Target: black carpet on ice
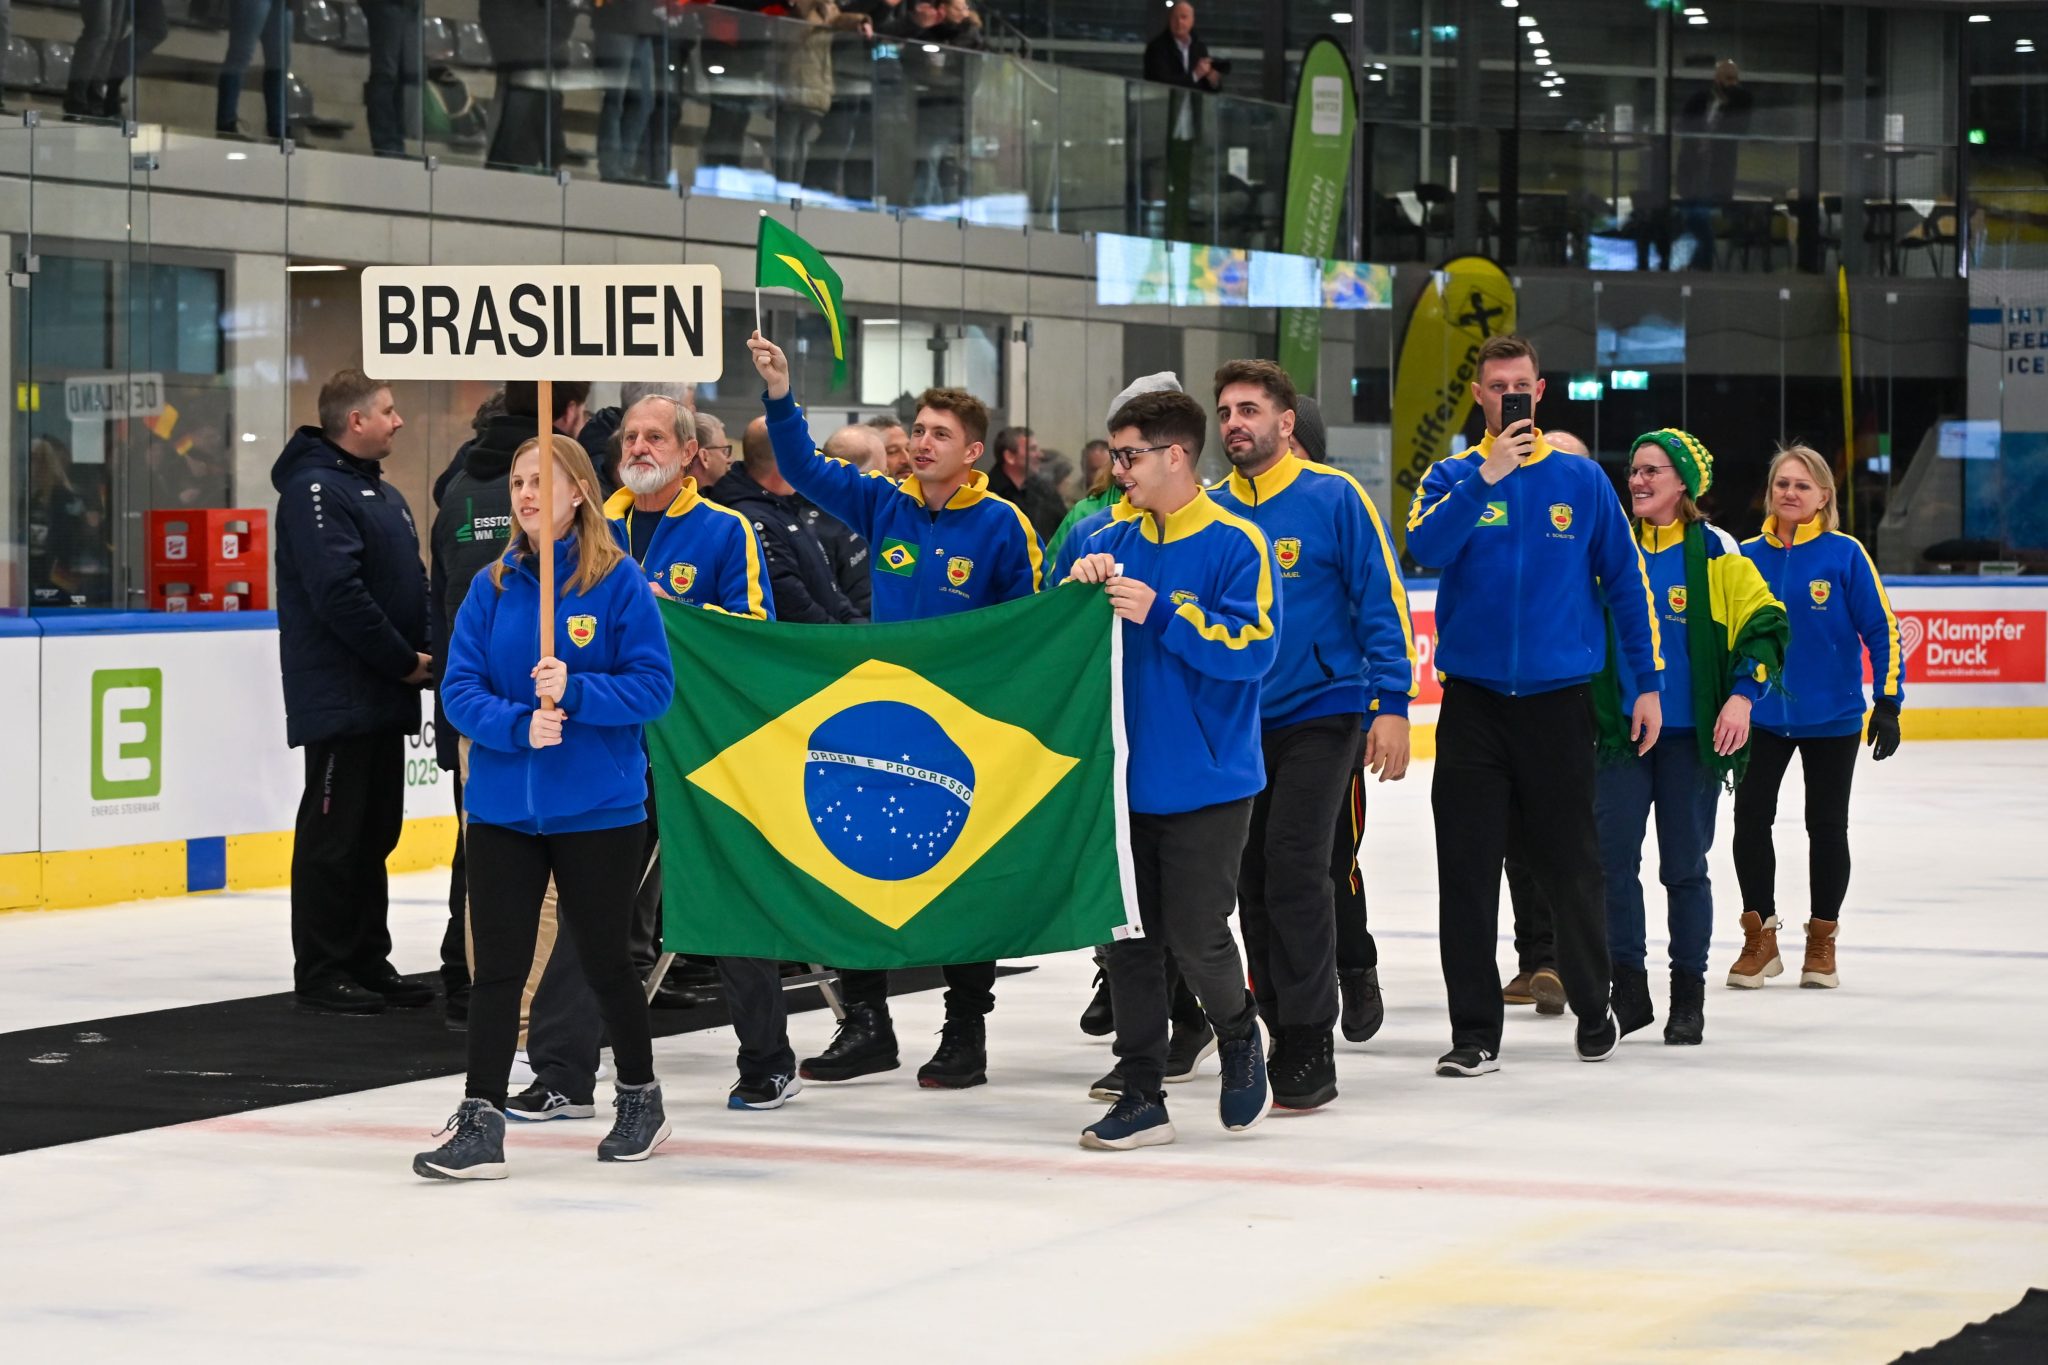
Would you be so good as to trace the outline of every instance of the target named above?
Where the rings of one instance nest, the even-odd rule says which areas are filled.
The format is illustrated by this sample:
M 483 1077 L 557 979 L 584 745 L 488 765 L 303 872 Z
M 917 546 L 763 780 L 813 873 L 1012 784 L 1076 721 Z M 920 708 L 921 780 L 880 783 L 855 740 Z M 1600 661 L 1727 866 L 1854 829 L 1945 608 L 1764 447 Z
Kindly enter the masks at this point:
M 299 1010 L 289 992 L 0 1034 L 0 1156 L 461 1073 L 465 1068 L 465 1035 L 448 1030 L 439 1001 L 418 1009 L 390 1009 L 372 1016 L 340 1016 Z M 714 985 L 700 989 L 708 1000 L 694 1009 L 652 1011 L 653 1033 L 658 1038 L 724 1026 L 730 1021 Z M 893 971 L 892 995 L 934 989 L 944 984 L 940 968 Z M 814 984 L 787 992 L 790 1013 L 824 1008 L 822 994 Z M 437 973 L 409 978 L 438 984 Z M 1004 976 L 1030 968 L 1003 968 Z
M 2048 1290 L 2030 1289 L 2017 1305 L 1980 1323 L 1972 1323 L 1955 1335 L 1925 1349 L 1913 1351 L 1899 1357 L 1895 1365 L 2037 1365 L 2048 1360 Z

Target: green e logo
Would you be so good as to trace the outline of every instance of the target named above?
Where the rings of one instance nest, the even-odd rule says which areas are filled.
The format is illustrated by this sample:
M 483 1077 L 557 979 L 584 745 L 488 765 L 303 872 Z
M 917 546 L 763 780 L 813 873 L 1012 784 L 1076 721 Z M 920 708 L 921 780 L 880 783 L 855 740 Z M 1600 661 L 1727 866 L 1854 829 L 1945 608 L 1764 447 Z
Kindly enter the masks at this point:
M 161 792 L 162 676 L 160 668 L 95 670 L 92 677 L 92 767 L 90 787 L 93 800 L 108 800 L 156 796 Z

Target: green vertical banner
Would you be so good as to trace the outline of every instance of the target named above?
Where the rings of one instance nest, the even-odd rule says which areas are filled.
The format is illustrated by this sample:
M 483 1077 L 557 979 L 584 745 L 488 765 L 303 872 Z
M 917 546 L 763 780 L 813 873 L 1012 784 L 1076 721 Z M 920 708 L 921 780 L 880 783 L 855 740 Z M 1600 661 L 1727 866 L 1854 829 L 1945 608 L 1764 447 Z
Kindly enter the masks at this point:
M 1336 40 L 1324 35 L 1311 43 L 1304 55 L 1298 80 L 1280 251 L 1324 259 L 1333 253 L 1350 167 L 1358 112 L 1350 56 Z M 1314 394 L 1317 386 L 1321 331 L 1320 309 L 1292 308 L 1280 311 L 1277 359 L 1301 391 Z

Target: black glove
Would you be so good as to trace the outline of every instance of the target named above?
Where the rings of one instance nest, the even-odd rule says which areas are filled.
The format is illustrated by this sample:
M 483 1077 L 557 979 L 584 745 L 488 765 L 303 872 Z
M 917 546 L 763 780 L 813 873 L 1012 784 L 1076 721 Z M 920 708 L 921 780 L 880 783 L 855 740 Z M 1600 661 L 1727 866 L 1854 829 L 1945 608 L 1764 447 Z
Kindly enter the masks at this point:
M 1865 740 L 1872 745 L 1873 761 L 1881 761 L 1891 756 L 1898 748 L 1901 740 L 1896 702 L 1888 698 L 1878 698 L 1875 703 Z

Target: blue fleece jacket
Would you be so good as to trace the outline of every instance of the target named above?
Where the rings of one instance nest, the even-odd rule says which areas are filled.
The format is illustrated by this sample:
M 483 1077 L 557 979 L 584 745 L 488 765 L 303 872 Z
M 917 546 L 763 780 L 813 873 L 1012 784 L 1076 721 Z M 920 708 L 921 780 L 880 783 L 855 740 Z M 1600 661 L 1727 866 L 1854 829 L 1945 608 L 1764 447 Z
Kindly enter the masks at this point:
M 1752 724 L 1783 737 L 1823 737 L 1858 733 L 1867 707 L 1862 675 L 1864 651 L 1869 653 L 1877 696 L 1902 705 L 1904 663 L 1897 620 L 1870 556 L 1854 537 L 1824 529 L 1819 517 L 1792 528 L 1789 538 L 1774 516 L 1766 519 L 1762 534 L 1741 544 L 1743 553 L 1753 561 L 1787 612 L 1791 637 L 1781 686 L 1753 709 Z
M 473 742 L 464 797 L 469 818 L 530 834 L 570 833 L 627 826 L 645 818 L 646 764 L 640 727 L 663 713 L 675 691 L 669 653 L 655 598 L 630 560 L 616 567 L 586 595 L 569 586 L 577 563 L 573 538 L 556 542 L 556 652 L 568 668 L 562 744 L 537 751 L 529 746 L 529 718 L 538 705 L 530 673 L 537 661 L 539 583 L 531 555 L 509 563 L 500 592 L 481 576 L 467 596 L 456 620 L 441 694 L 449 720 Z
M 773 597 L 764 589 L 763 555 L 748 517 L 703 499 L 693 479 L 686 479 L 668 508 L 662 513 L 637 512 L 631 490 L 622 489 L 606 503 L 605 511 L 618 544 L 631 555 L 633 519 L 646 515 L 660 518 L 643 557 L 643 576 L 683 604 L 759 619 L 774 619 Z
M 1121 501 L 1121 494 L 1118 501 L 1113 501 L 1082 518 L 1072 527 L 1062 543 L 1052 569 L 1044 579 L 1050 587 L 1064 583 L 1074 563 L 1086 550 L 1086 540 L 1097 531 L 1111 522 Z
M 1662 728 L 1667 731 L 1692 729 L 1702 722 L 1694 715 L 1687 613 L 1691 610 L 1712 611 L 1709 603 L 1690 603 L 1685 570 L 1684 522 L 1665 527 L 1638 525 L 1637 540 L 1644 557 L 1660 627 L 1660 644 L 1663 660 L 1661 703 Z M 1740 556 L 1740 547 L 1729 533 L 1709 524 L 1703 526 L 1709 563 L 1725 555 Z M 1623 712 L 1630 713 L 1641 690 L 1625 662 L 1617 661 L 1617 674 Z M 1735 680 L 1730 694 L 1748 697 L 1753 704 L 1764 696 L 1768 685 L 1747 673 Z
M 1415 645 L 1405 592 L 1380 516 L 1362 487 L 1344 471 L 1302 459 L 1290 450 L 1271 469 L 1251 480 L 1234 470 L 1225 484 L 1211 492 L 1220 505 L 1259 525 L 1273 549 L 1287 622 L 1274 667 L 1262 681 L 1262 716 L 1269 730 L 1325 716 L 1353 713 L 1406 715 L 1410 699 L 1417 694 Z
M 1535 454 L 1491 487 L 1478 473 L 1493 444 L 1490 434 L 1475 448 L 1437 462 L 1427 474 L 1409 511 L 1407 549 L 1420 562 L 1443 570 L 1436 604 L 1436 666 L 1443 674 L 1508 695 L 1534 695 L 1586 682 L 1603 668 L 1607 652 L 1606 608 L 1613 613 L 1622 659 L 1636 679 L 1655 677 L 1662 665 L 1646 570 L 1633 540 L 1627 516 L 1605 472 L 1594 460 L 1554 452 L 1539 435 Z
M 1259 712 L 1260 681 L 1276 659 L 1281 613 L 1269 547 L 1260 529 L 1198 492 L 1194 500 L 1162 521 L 1123 502 L 1110 509 L 1111 519 L 1087 535 L 1079 554 L 1111 553 L 1122 566 L 1124 575 L 1153 588 L 1157 596 L 1143 624 L 1122 621 L 1124 710 L 1128 746 L 1127 789 L 1130 810 L 1147 815 L 1174 815 L 1255 795 L 1265 786 Z
M 871 548 L 872 621 L 883 622 L 933 618 L 1027 596 L 1041 587 L 1042 561 L 1037 536 L 1019 507 L 987 491 L 987 477 L 976 472 L 941 510 L 930 510 L 913 475 L 895 482 L 817 453 L 802 410 L 790 394 L 774 400 L 764 395 L 768 429 L 782 477 L 798 491 L 867 540 Z

